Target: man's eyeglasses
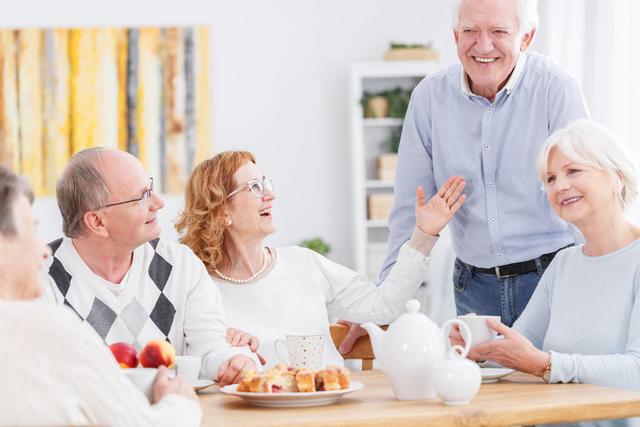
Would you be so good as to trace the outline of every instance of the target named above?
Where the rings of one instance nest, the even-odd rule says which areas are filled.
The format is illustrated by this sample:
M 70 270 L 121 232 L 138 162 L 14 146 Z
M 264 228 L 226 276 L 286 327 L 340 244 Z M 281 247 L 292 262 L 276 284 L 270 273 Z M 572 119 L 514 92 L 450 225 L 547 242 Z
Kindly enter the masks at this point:
M 95 209 L 96 210 L 102 209 L 104 208 L 111 207 L 124 204 L 136 202 L 143 202 L 149 199 L 153 190 L 153 177 L 149 177 L 149 187 L 147 190 L 143 191 L 139 198 L 129 200 L 115 203 L 108 204 Z
M 257 198 L 261 198 L 265 195 L 265 190 L 273 191 L 274 187 L 273 180 L 271 177 L 264 177 L 260 179 L 254 179 L 249 181 L 245 184 L 243 184 L 231 192 L 226 198 L 227 199 L 231 197 L 241 191 L 244 187 L 248 187 L 250 192 Z

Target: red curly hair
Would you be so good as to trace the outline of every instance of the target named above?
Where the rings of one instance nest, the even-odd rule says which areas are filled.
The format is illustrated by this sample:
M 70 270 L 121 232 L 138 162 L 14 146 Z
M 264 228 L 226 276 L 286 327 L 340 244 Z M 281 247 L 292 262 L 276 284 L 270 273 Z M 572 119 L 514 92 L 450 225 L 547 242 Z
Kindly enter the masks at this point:
M 193 171 L 188 181 L 185 196 L 185 208 L 174 225 L 180 236 L 180 242 L 190 247 L 193 251 L 204 263 L 209 273 L 213 274 L 213 268 L 224 268 L 230 265 L 230 259 L 223 249 L 223 245 L 225 237 L 226 221 L 224 210 L 224 203 L 228 194 L 234 190 L 233 175 L 240 167 L 248 162 L 256 163 L 255 157 L 251 152 L 243 151 L 225 151 L 200 163 Z

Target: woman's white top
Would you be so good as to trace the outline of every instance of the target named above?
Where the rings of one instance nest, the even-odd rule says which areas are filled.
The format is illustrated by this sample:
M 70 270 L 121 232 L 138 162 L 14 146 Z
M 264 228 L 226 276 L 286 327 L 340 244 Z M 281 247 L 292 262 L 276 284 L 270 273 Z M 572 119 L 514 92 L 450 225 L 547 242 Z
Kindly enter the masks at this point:
M 109 350 L 92 329 L 78 320 L 77 316 L 67 309 L 60 306 L 46 305 L 38 301 L 12 301 L 0 300 L 0 400 L 2 408 L 0 412 L 0 425 L 98 425 L 121 426 L 200 426 L 201 409 L 196 402 L 176 394 L 168 394 L 156 404 L 150 405 L 146 398 L 126 377 Z
M 584 255 L 582 245 L 566 249 L 558 253 L 547 269 L 525 310 L 514 325 L 514 329 L 524 335 L 538 348 L 552 352 L 551 382 L 580 382 L 640 390 L 640 239 L 630 244 L 610 254 L 592 257 Z M 598 425 L 640 426 L 640 418 L 606 422 Z
M 324 364 L 343 365 L 342 358 L 331 341 L 329 330 L 329 317 L 358 322 L 390 323 L 405 311 L 405 303 L 414 296 L 427 273 L 430 252 L 437 239 L 423 233 L 416 228 L 410 241 L 402 246 L 397 262 L 384 282 L 378 286 L 357 273 L 310 250 L 295 246 L 276 249 L 276 258 L 272 269 L 266 274 L 249 284 L 236 284 L 224 281 L 216 276 L 211 276 L 220 289 L 227 318 L 227 325 L 244 330 L 260 339 L 259 353 L 266 359 L 268 366 L 281 362 L 274 349 L 274 342 L 278 339 L 284 339 L 287 334 L 325 334 Z

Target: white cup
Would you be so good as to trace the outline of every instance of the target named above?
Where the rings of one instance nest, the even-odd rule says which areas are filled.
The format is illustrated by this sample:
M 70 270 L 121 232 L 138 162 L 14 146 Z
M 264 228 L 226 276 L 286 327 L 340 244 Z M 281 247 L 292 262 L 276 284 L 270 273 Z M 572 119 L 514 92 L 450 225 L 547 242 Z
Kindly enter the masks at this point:
M 462 315 L 457 318 L 467 325 L 471 333 L 471 346 L 491 341 L 497 338 L 497 332 L 489 327 L 487 323 L 487 319 L 493 319 L 500 322 L 501 318 L 500 316 L 479 315 Z M 461 332 L 466 343 L 467 339 L 463 331 Z
M 287 364 L 295 368 L 306 368 L 312 370 L 320 370 L 323 366 L 324 345 L 325 337 L 324 333 L 315 335 L 286 335 L 286 340 L 276 340 L 274 344 L 276 353 L 282 362 Z M 278 345 L 285 345 L 288 354 L 288 358 L 283 356 Z
M 153 396 L 152 392 L 153 386 L 156 376 L 159 370 L 155 368 L 126 368 L 128 369 L 123 369 L 126 375 L 129 379 L 147 398 L 150 403 L 152 402 Z
M 181 356 L 176 356 L 175 361 L 176 373 L 182 375 L 189 384 L 194 385 L 196 384 L 198 380 L 201 367 L 201 357 L 197 356 L 183 355 L 179 355 Z

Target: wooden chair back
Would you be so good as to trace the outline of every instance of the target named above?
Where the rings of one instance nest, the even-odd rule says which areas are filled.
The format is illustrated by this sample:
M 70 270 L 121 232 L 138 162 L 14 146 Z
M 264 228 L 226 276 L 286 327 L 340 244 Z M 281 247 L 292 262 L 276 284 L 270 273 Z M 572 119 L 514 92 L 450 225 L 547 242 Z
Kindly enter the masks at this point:
M 343 356 L 344 359 L 362 359 L 362 370 L 372 370 L 373 368 L 374 353 L 371 344 L 370 337 L 367 335 L 358 338 L 353 347 L 351 352 Z M 330 332 L 333 343 L 338 348 L 348 333 L 349 331 L 349 327 L 341 324 L 330 324 Z

